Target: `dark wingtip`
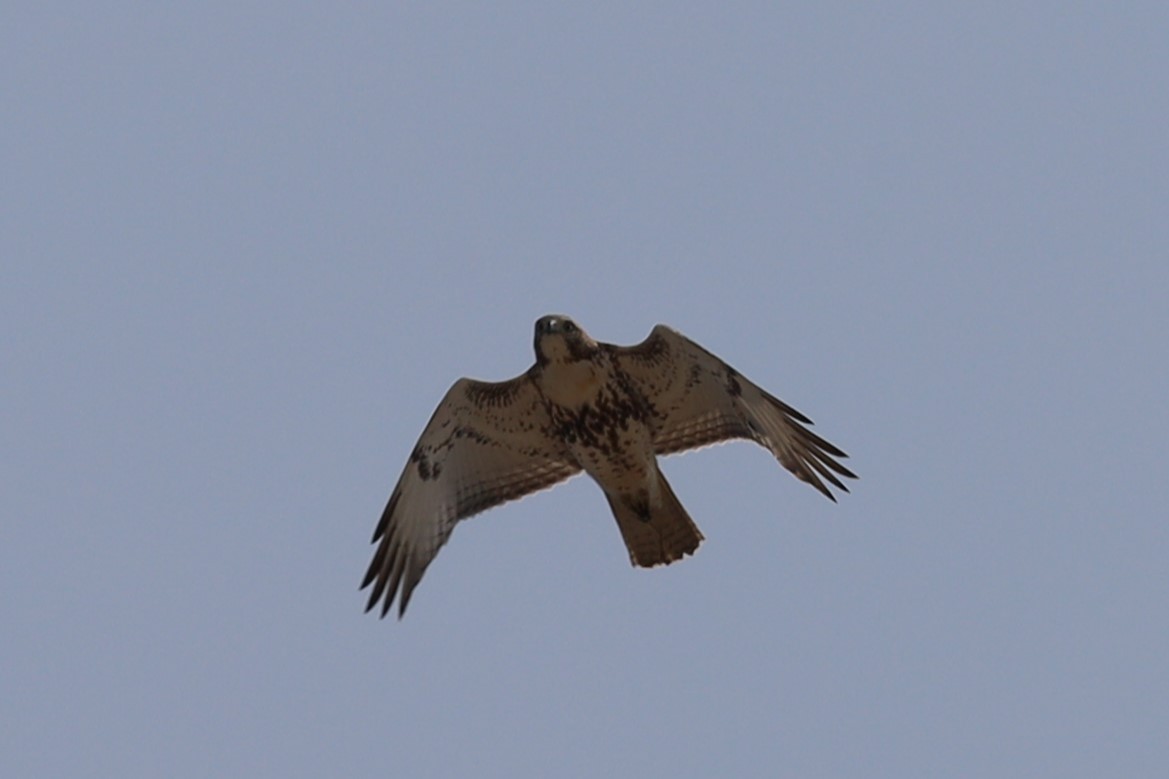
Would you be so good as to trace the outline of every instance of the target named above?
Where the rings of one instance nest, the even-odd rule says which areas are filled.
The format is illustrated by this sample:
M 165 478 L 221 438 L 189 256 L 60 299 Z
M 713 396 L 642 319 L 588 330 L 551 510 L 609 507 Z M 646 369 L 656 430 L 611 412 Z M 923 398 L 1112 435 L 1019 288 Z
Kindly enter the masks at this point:
M 376 526 L 371 539 L 371 543 L 377 543 L 385 534 L 389 526 L 389 523 L 400 497 L 399 491 L 396 488 L 387 502 L 387 504 Z
M 411 598 L 414 587 L 414 583 L 410 583 L 405 586 L 399 594 L 399 604 L 398 619 L 401 620 L 403 618 L 409 602 Z

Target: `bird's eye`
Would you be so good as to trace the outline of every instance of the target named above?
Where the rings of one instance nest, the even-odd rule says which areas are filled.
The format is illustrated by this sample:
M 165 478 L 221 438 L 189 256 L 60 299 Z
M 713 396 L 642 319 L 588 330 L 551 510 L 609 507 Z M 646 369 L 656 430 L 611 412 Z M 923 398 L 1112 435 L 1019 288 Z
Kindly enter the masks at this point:
M 577 329 L 574 323 L 570 321 L 565 321 L 563 324 L 563 328 L 564 332 L 575 332 Z

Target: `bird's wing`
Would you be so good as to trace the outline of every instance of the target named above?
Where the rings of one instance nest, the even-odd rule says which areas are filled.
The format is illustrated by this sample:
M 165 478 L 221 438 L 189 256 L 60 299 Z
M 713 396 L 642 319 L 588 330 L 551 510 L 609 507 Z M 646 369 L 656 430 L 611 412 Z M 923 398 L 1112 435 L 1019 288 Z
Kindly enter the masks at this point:
M 525 374 L 510 381 L 491 383 L 462 378 L 449 389 L 418 441 L 379 521 L 371 542 L 379 543 L 361 588 L 373 585 L 367 612 L 383 597 L 382 616 L 389 610 L 400 587 L 399 618 L 404 612 L 415 586 L 459 520 L 549 486 L 576 474 L 580 469 L 557 440 L 546 433 L 551 421 L 533 381 Z
M 857 478 L 834 458 L 847 458 L 845 453 L 805 427 L 811 420 L 754 384 L 710 352 L 669 327 L 658 324 L 644 342 L 630 347 L 609 346 L 618 367 L 651 404 L 655 451 L 662 455 L 737 438 L 752 440 L 769 449 L 787 470 L 835 501 L 824 480 L 845 492 L 849 491 L 837 476 Z

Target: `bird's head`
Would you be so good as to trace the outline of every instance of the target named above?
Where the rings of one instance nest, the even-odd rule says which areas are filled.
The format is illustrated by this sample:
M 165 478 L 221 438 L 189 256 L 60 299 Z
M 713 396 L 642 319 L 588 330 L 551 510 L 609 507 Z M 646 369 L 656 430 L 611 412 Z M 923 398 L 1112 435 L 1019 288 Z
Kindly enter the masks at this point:
M 577 360 L 590 358 L 598 349 L 597 343 L 570 318 L 562 315 L 546 315 L 536 321 L 534 343 L 537 362 L 542 365 L 551 362 L 572 362 Z

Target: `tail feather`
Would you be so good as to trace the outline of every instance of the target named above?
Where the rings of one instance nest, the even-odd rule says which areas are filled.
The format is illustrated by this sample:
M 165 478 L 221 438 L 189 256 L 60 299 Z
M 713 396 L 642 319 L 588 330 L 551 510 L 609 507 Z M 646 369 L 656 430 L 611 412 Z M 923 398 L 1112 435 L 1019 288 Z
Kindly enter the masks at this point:
M 636 566 L 651 567 L 661 564 L 668 564 L 694 552 L 703 540 L 703 536 L 680 502 L 665 477 L 658 471 L 658 501 L 650 504 L 647 517 L 644 507 L 639 511 L 637 506 L 617 495 L 606 494 L 622 535 L 630 554 L 631 562 Z

